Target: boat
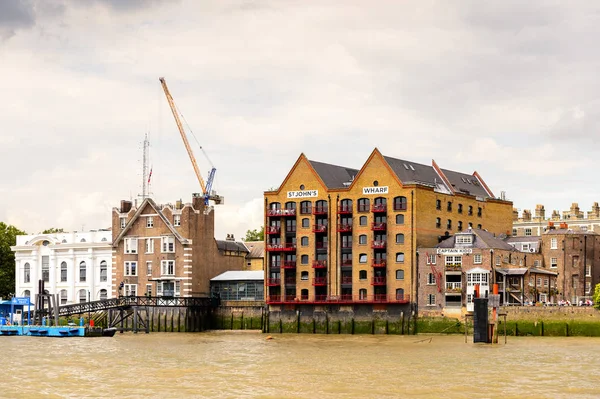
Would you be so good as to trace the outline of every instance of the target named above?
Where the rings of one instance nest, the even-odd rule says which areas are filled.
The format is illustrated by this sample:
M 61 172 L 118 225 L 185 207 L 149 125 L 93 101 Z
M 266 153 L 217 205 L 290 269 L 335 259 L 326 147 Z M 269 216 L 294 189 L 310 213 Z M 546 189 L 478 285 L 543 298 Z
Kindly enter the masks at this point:
M 115 334 L 117 330 L 115 327 L 109 327 L 111 328 L 106 328 L 102 330 L 102 336 L 107 337 L 113 337 Z

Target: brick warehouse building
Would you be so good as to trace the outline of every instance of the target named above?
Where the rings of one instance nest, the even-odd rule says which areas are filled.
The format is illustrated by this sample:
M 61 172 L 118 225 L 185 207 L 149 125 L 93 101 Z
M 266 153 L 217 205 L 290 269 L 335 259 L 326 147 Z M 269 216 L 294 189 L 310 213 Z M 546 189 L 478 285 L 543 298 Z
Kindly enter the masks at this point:
M 439 168 L 434 160 L 430 166 L 384 156 L 376 148 L 360 170 L 308 160 L 302 153 L 278 190 L 265 192 L 265 237 L 267 254 L 265 271 L 266 299 L 269 305 L 301 303 L 408 303 L 415 293 L 416 250 L 418 246 L 435 246 L 440 238 L 471 227 L 483 228 L 496 233 L 509 233 L 512 226 L 512 203 L 495 197 L 478 173 L 466 174 Z
M 204 213 L 204 197 L 194 194 L 192 203 L 183 204 L 180 200 L 174 205 L 158 205 L 151 199 L 147 198 L 137 208 L 129 201 L 121 201 L 120 208 L 113 208 L 112 219 L 113 242 L 112 283 L 113 296 L 125 295 L 176 296 L 208 296 L 210 279 L 226 271 L 243 269 L 248 251 L 241 243 L 214 240 L 214 212 Z

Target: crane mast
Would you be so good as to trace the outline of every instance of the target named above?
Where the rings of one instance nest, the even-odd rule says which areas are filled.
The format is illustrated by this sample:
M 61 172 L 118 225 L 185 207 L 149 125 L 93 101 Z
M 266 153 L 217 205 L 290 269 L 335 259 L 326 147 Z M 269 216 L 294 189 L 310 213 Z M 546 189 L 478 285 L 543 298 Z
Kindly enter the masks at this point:
M 180 134 L 196 175 L 201 187 L 207 209 L 209 204 L 209 200 L 214 200 L 216 204 L 222 203 L 223 199 L 222 197 L 215 194 L 211 194 L 213 180 L 215 175 L 216 169 L 211 165 L 211 169 L 209 173 L 208 181 L 205 183 L 200 171 L 195 157 L 189 143 L 187 136 L 180 118 L 172 96 L 165 81 L 164 77 L 160 77 L 159 79 L 173 115 L 177 125 Z M 208 158 L 207 154 L 202 150 L 205 155 Z

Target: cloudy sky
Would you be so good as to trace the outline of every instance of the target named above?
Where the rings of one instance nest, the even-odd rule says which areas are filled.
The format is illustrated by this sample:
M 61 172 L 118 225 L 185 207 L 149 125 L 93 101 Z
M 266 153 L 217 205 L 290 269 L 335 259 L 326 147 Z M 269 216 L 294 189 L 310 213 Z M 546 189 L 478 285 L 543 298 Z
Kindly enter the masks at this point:
M 301 152 L 316 160 L 360 168 L 375 146 L 387 155 L 427 164 L 434 158 L 441 167 L 466 172 L 478 171 L 497 195 L 503 190 L 520 210 L 545 204 L 548 215 L 552 209 L 566 210 L 575 201 L 586 212 L 600 197 L 596 180 L 600 148 L 596 143 L 600 121 L 599 57 L 596 42 L 600 35 L 600 4 L 596 1 L 376 1 L 310 1 L 14 0 L 0 0 L 0 149 L 0 219 L 31 233 L 53 226 L 73 230 L 109 227 L 111 208 L 141 192 L 141 142 L 147 132 L 151 141 L 152 193 L 157 202 L 188 201 L 200 189 L 157 78 L 163 76 L 197 140 L 202 145 L 217 169 L 216 187 L 227 203 L 217 208 L 216 236 L 234 233 L 237 237 L 262 224 L 262 191 L 279 185 Z M 210 165 L 191 138 L 204 176 Z

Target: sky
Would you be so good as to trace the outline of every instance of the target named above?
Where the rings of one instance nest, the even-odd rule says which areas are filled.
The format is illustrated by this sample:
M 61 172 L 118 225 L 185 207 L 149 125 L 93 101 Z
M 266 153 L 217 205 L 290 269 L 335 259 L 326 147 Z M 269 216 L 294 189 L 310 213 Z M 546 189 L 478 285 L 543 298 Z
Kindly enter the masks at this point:
M 191 202 L 191 193 L 201 191 L 158 79 L 164 76 L 176 103 L 188 124 L 188 133 L 205 179 L 212 163 L 217 169 L 214 187 L 226 202 L 215 209 L 217 239 L 233 233 L 237 239 L 263 224 L 263 191 L 279 186 L 301 152 L 313 160 L 360 168 L 376 146 L 385 155 L 430 165 L 433 158 L 442 168 L 468 173 L 477 170 L 496 195 L 503 191 L 520 211 L 544 204 L 548 216 L 553 209 L 566 210 L 576 201 L 584 212 L 600 199 L 596 177 L 600 147 L 596 144 L 600 125 L 600 59 L 595 42 L 600 35 L 600 4 L 596 1 L 388 1 L 366 2 L 362 1 L 102 0 L 0 0 L 0 90 L 2 97 L 0 111 L 0 220 L 33 234 L 50 227 L 79 231 L 110 227 L 112 208 L 142 192 L 142 140 L 149 134 L 152 196 L 158 203 Z

